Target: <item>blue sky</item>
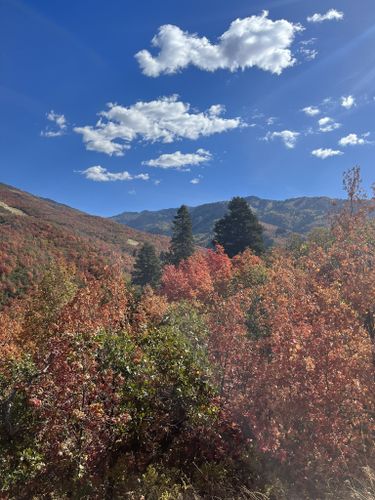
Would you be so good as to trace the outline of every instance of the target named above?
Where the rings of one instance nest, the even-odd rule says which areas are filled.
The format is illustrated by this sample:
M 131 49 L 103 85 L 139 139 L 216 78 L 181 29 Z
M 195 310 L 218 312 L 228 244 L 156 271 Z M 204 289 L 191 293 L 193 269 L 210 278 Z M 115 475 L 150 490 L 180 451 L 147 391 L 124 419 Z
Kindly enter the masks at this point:
M 147 1 L 137 0 L 68 0 L 63 2 L 0 0 L 0 180 L 38 195 L 50 198 L 94 214 L 111 215 L 127 210 L 157 209 L 186 204 L 193 205 L 244 195 L 281 199 L 306 195 L 342 196 L 342 171 L 358 163 L 366 185 L 375 180 L 374 157 L 375 143 L 375 5 L 373 0 L 317 0 L 313 2 L 302 0 L 178 0 Z M 156 36 L 157 47 L 150 41 Z

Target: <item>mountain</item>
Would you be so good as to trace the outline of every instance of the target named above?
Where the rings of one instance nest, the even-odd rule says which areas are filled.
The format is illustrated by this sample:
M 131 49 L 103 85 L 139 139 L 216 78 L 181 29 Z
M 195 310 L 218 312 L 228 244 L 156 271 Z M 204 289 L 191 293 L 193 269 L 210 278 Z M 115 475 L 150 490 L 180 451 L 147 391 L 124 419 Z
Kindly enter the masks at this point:
M 105 218 L 93 216 L 48 199 L 41 198 L 0 183 L 0 305 L 9 299 L 21 295 L 42 273 L 51 260 L 60 260 L 73 265 L 83 274 L 100 275 L 108 264 L 119 263 L 127 272 L 132 268 L 135 252 L 138 246 L 146 241 L 154 244 L 159 252 L 168 248 L 168 238 L 149 234 L 134 229 Z
M 290 233 L 306 234 L 313 228 L 327 225 L 329 214 L 343 204 L 343 200 L 334 200 L 327 197 L 303 197 L 289 199 L 282 201 L 263 199 L 253 196 L 245 198 L 265 228 L 265 234 L 268 244 L 282 241 Z M 171 232 L 171 224 L 177 209 L 172 208 L 157 211 L 125 212 L 111 218 L 122 224 L 126 224 L 133 228 L 155 234 L 170 236 Z M 190 208 L 193 226 L 193 232 L 198 243 L 206 246 L 211 240 L 215 221 L 219 219 L 226 213 L 228 201 L 219 201 Z

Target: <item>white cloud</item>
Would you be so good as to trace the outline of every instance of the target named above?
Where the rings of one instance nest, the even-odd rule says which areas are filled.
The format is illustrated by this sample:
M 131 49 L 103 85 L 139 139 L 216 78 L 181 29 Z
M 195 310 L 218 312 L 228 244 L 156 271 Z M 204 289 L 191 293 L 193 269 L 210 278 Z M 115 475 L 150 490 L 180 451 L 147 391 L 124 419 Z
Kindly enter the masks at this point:
M 344 154 L 342 151 L 330 149 L 330 148 L 325 149 L 321 148 L 315 150 L 313 150 L 311 154 L 316 157 L 324 160 L 330 157 L 336 156 L 340 156 Z
M 302 109 L 302 111 L 307 115 L 313 117 L 319 114 L 320 114 L 320 110 L 318 107 L 314 106 L 308 106 Z
M 332 118 L 328 117 L 323 117 L 325 118 L 321 118 L 318 122 L 319 126 L 319 130 L 322 132 L 330 132 L 335 130 L 341 127 L 341 124 L 334 121 Z
M 318 53 L 318 51 L 312 47 L 315 43 L 316 42 L 316 38 L 310 38 L 312 39 L 303 40 L 299 42 L 300 47 L 298 51 L 298 53 L 302 54 L 304 56 L 305 60 L 309 61 L 313 60 L 317 57 Z
M 86 178 L 97 182 L 120 181 L 143 180 L 149 180 L 149 175 L 141 173 L 137 175 L 133 175 L 126 171 L 115 173 L 109 171 L 105 168 L 101 166 L 92 166 L 83 171 L 80 171 Z
M 193 166 L 208 162 L 213 157 L 209 151 L 203 149 L 199 149 L 194 153 L 188 153 L 184 154 L 179 151 L 169 154 L 163 154 L 157 158 L 142 162 L 143 165 L 154 167 L 159 167 L 165 169 L 175 168 L 176 169 L 183 169 L 188 166 Z
M 318 55 L 319 54 L 318 50 L 301 47 L 299 51 L 299 53 L 300 53 L 304 56 L 305 60 L 310 61 L 314 60 Z
M 364 134 L 361 136 L 356 135 L 358 134 L 352 133 L 345 137 L 341 138 L 339 142 L 340 145 L 345 147 L 347 146 L 362 145 L 369 144 L 370 141 L 369 141 L 365 139 L 369 136 L 369 133 Z
M 309 39 L 303 40 L 299 42 L 301 44 L 299 45 L 306 46 L 313 45 L 317 40 L 317 38 L 311 38 Z
M 356 105 L 355 100 L 355 98 L 351 95 L 350 95 L 345 97 L 346 96 L 341 97 L 341 106 L 347 109 L 351 109 L 352 107 Z
M 217 44 L 212 44 L 207 38 L 185 32 L 175 25 L 164 25 L 160 27 L 158 33 L 152 40 L 152 46 L 160 49 L 158 55 L 154 56 L 147 50 L 140 51 L 135 56 L 144 74 L 155 78 L 161 74 L 173 74 L 191 65 L 206 71 L 214 71 L 220 69 L 227 69 L 233 71 L 254 67 L 280 75 L 284 69 L 294 65 L 295 60 L 290 49 L 297 32 L 303 30 L 301 25 L 292 23 L 286 20 L 271 21 L 268 17 L 268 11 L 264 11 L 262 15 L 249 17 L 233 21 L 228 30 L 220 36 Z
M 210 107 L 208 111 L 210 116 L 219 116 L 224 113 L 225 113 L 226 109 L 224 105 L 218 104 L 217 105 L 213 105 Z
M 66 119 L 64 115 L 62 114 L 57 114 L 52 110 L 46 115 L 48 120 L 55 123 L 59 128 L 65 129 L 66 127 Z
M 287 130 L 282 130 L 284 131 L 276 132 L 268 132 L 264 139 L 270 141 L 268 140 L 273 140 L 276 138 L 280 138 L 288 149 L 292 149 L 295 148 L 297 140 L 300 134 L 301 133 L 293 131 Z
M 266 123 L 269 127 L 270 126 L 274 125 L 277 120 L 277 117 L 274 117 L 272 116 L 266 119 Z
M 40 136 L 50 138 L 57 137 L 64 135 L 64 131 L 60 130 L 56 130 L 56 131 L 45 129 L 47 130 L 41 131 Z
M 138 139 L 148 142 L 160 141 L 164 143 L 171 143 L 180 139 L 188 139 L 195 140 L 203 136 L 208 136 L 245 126 L 240 118 L 225 119 L 221 115 L 226 109 L 220 105 L 214 105 L 205 112 L 192 111 L 189 104 L 179 101 L 177 95 L 146 102 L 138 102 L 132 106 L 126 107 L 116 104 L 108 103 L 108 110 L 99 113 L 100 118 L 95 126 L 86 126 L 73 128 L 76 133 L 82 134 L 86 149 L 105 153 L 109 155 L 122 156 L 125 150 L 130 148 L 130 144 Z
M 200 183 L 200 179 L 198 178 L 192 178 L 194 179 L 190 180 L 190 183 L 194 185 L 198 184 Z
M 55 125 L 54 131 L 47 127 L 44 131 L 41 131 L 41 136 L 50 138 L 53 137 L 63 136 L 66 132 L 67 126 L 67 121 L 64 115 L 56 113 L 52 110 L 46 114 L 47 120 L 51 122 Z
M 337 9 L 330 9 L 324 14 L 315 13 L 313 16 L 307 17 L 307 21 L 313 23 L 320 23 L 326 21 L 330 21 L 334 20 L 338 21 L 343 20 L 344 16 L 344 13 L 336 10 Z
M 114 136 L 114 128 L 109 121 L 106 125 L 100 120 L 95 127 L 90 126 L 78 127 L 73 128 L 75 132 L 81 134 L 87 150 L 104 153 L 108 155 L 123 156 L 125 150 L 130 149 L 129 144 L 119 143 L 113 141 L 121 136 L 120 131 Z

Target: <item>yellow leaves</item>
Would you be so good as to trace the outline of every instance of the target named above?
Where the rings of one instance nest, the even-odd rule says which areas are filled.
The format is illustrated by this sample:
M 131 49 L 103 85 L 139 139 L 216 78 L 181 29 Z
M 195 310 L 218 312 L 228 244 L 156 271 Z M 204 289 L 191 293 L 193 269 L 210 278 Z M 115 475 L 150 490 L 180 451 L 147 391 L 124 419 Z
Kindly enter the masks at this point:
M 313 360 L 309 355 L 306 359 L 305 357 L 305 362 L 307 371 L 310 372 L 314 370 L 315 368 L 315 364 Z
M 77 409 L 74 409 L 72 413 L 73 417 L 75 417 L 77 420 L 82 421 L 86 418 L 86 414 L 81 410 Z
M 103 417 L 105 414 L 103 406 L 101 403 L 94 403 L 89 406 L 89 413 L 97 417 Z
M 111 418 L 111 422 L 116 425 L 120 427 L 125 427 L 132 419 L 131 415 L 129 413 L 125 412 L 117 416 Z

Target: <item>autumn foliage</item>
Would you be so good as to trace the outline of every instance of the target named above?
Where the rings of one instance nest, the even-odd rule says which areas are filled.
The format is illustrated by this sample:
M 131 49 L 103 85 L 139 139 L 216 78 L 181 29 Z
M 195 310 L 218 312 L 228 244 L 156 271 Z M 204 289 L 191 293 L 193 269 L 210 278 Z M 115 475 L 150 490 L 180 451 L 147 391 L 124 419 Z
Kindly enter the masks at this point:
M 347 177 L 349 197 L 347 209 L 333 216 L 330 230 L 315 234 L 296 245 L 275 249 L 261 259 L 248 250 L 230 260 L 221 247 L 197 252 L 176 266 L 166 264 L 159 288 L 145 287 L 142 293 L 128 287 L 119 267 L 106 266 L 98 276 L 84 275 L 62 261 L 55 261 L 26 297 L 16 299 L 0 313 L 0 402 L 2 407 L 0 433 L 0 489 L 5 498 L 123 498 L 132 494 L 131 498 L 242 498 L 241 488 L 261 490 L 271 498 L 323 498 L 327 487 L 339 488 L 363 466 L 374 466 L 375 282 L 375 225 L 371 215 L 373 200 L 363 201 L 358 189 L 358 170 Z

